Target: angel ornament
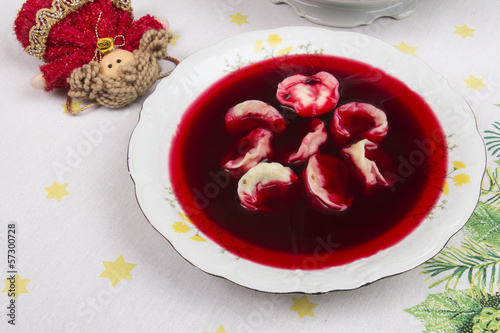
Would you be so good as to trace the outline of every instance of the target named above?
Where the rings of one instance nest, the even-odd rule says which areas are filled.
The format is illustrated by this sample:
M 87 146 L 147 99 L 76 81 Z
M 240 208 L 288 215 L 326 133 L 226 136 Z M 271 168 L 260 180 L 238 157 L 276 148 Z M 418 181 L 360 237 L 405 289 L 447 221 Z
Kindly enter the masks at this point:
M 121 108 L 131 103 L 144 94 L 158 80 L 171 73 L 163 73 L 158 60 L 166 59 L 178 65 L 178 60 L 167 55 L 167 46 L 172 37 L 167 20 L 147 15 L 135 21 L 129 0 L 27 0 L 23 5 L 15 21 L 14 28 L 17 38 L 27 53 L 36 57 L 45 62 L 40 68 L 41 73 L 32 78 L 31 85 L 49 92 L 59 88 L 69 88 L 67 102 L 69 113 L 76 114 L 95 105 L 100 105 L 111 108 Z M 86 107 L 73 111 L 69 106 L 71 99 L 94 101 Z

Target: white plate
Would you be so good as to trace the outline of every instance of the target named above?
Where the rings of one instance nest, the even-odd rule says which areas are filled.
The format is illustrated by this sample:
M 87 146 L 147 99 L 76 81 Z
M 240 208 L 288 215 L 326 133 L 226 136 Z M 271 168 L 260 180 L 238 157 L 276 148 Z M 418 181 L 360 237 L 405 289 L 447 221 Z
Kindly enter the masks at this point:
M 415 11 L 417 0 L 269 0 L 274 3 L 286 3 L 293 7 L 297 15 L 301 16 L 315 23 L 323 25 L 339 27 L 352 27 L 369 24 L 379 17 L 391 17 L 397 19 L 401 19 L 407 17 Z
M 287 27 L 269 31 L 257 31 L 235 36 L 189 57 L 178 66 L 170 77 L 159 83 L 154 93 L 145 101 L 138 124 L 131 137 L 129 148 L 129 171 L 135 183 L 137 200 L 145 215 L 155 229 L 163 235 L 184 258 L 207 273 L 226 278 L 236 283 L 256 290 L 279 293 L 294 292 L 317 293 L 353 289 L 382 278 L 404 272 L 417 266 L 434 256 L 443 248 L 450 237 L 462 228 L 472 213 L 478 200 L 481 182 L 485 167 L 486 156 L 483 142 L 477 130 L 474 115 L 466 102 L 450 88 L 444 78 L 430 69 L 425 63 L 416 57 L 401 52 L 394 47 L 376 39 L 364 35 L 347 32 L 337 32 L 311 27 Z M 223 249 L 182 218 L 182 210 L 178 205 L 172 193 L 168 170 L 168 157 L 172 139 L 183 114 L 197 96 L 232 70 L 248 62 L 255 62 L 284 53 L 303 54 L 305 44 L 308 52 L 314 52 L 322 49 L 324 54 L 352 58 L 378 68 L 406 83 L 409 88 L 420 94 L 435 112 L 448 138 L 449 154 L 449 166 L 450 178 L 460 174 L 463 180 L 456 183 L 449 179 L 447 189 L 432 212 L 432 219 L 427 217 L 416 230 L 397 244 L 372 256 L 345 265 L 315 270 L 286 270 L 258 264 L 238 257 Z

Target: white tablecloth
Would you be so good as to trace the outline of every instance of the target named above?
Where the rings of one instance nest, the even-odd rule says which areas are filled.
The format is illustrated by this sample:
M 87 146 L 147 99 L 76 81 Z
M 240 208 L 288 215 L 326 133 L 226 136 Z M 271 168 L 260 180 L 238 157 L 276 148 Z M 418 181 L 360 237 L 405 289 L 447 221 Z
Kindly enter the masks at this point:
M 102 107 L 87 111 L 75 117 L 64 113 L 65 92 L 46 93 L 30 87 L 30 79 L 37 71 L 41 61 L 26 54 L 15 38 L 12 28 L 15 17 L 22 4 L 22 0 L 13 0 L 2 3 L 1 38 L 5 43 L 1 49 L 0 176 L 0 274 L 4 282 L 0 282 L 0 331 L 39 332 L 291 332 L 423 332 L 427 328 L 429 332 L 458 332 L 460 319 L 472 321 L 467 315 L 472 303 L 464 295 L 470 286 L 465 273 L 455 289 L 445 290 L 444 284 L 429 288 L 438 278 L 427 280 L 428 275 L 420 274 L 422 267 L 374 283 L 356 290 L 318 295 L 275 295 L 248 290 L 229 281 L 206 274 L 183 259 L 162 236 L 151 227 L 136 202 L 133 183 L 127 170 L 127 145 L 146 95 L 124 109 L 112 110 Z M 380 39 L 420 58 L 449 80 L 451 87 L 464 97 L 476 114 L 480 133 L 495 131 L 495 122 L 500 120 L 500 29 L 500 0 L 420 0 L 415 13 L 403 20 L 379 19 L 370 25 L 347 29 Z M 182 60 L 197 51 L 242 32 L 295 25 L 312 26 L 316 25 L 298 16 L 289 5 L 275 5 L 268 0 L 168 0 L 162 1 L 145 0 L 132 2 L 136 18 L 148 14 L 166 17 L 170 22 L 174 38 L 168 49 L 169 55 Z M 9 297 L 8 234 L 15 226 L 16 298 Z M 448 244 L 448 249 L 460 250 L 469 237 L 460 231 Z M 489 166 L 495 171 L 498 152 L 489 151 Z M 494 292 L 498 292 L 499 272 L 493 278 Z M 476 305 L 474 315 L 483 314 L 482 304 Z M 500 217 L 492 216 L 489 222 L 500 224 Z M 14 317 L 8 307 L 15 303 Z

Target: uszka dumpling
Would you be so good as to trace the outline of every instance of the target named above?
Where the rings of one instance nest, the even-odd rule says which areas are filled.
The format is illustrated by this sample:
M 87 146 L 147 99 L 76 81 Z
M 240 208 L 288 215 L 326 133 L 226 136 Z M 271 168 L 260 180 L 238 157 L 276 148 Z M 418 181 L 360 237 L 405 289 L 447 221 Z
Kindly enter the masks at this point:
M 380 144 L 387 134 L 389 128 L 386 113 L 372 104 L 364 103 L 351 102 L 338 107 L 334 113 L 330 129 L 333 140 L 337 146 L 342 147 L 359 140 L 366 139 L 376 144 Z
M 339 82 L 333 75 L 327 72 L 322 71 L 310 76 L 300 74 L 296 74 L 288 77 L 279 83 L 276 96 L 279 102 L 283 105 L 291 107 L 300 117 L 316 117 L 331 111 L 336 107 L 339 99 Z
M 245 207 L 252 210 L 261 211 L 274 211 L 286 206 L 291 205 L 298 197 L 300 186 L 297 175 L 289 168 L 275 162 L 268 163 L 262 162 L 252 168 L 239 180 L 237 193 L 241 203 Z
M 350 179 L 350 174 L 349 169 L 345 162 L 339 158 L 334 156 L 322 154 L 317 154 L 310 157 L 306 168 L 303 173 L 303 182 L 309 198 L 314 207 L 320 210 L 331 212 L 341 212 L 345 211 L 351 206 L 353 199 L 353 195 L 350 191 L 349 187 Z
M 286 122 L 283 116 L 272 106 L 260 100 L 247 100 L 236 105 L 228 110 L 225 116 L 225 128 L 228 134 L 235 136 L 248 134 L 252 130 L 256 128 L 264 128 L 276 134 L 283 132 L 286 128 Z
M 272 153 L 271 143 L 272 133 L 265 129 L 259 128 L 253 130 L 245 137 L 237 141 L 223 158 L 220 164 L 223 169 L 231 176 L 236 178 L 241 176 L 253 167 L 262 161 L 270 157 Z
M 394 173 L 395 169 L 392 159 L 374 143 L 366 139 L 363 139 L 342 149 L 341 152 L 347 160 L 352 169 L 352 172 L 356 177 L 364 189 L 365 194 L 372 194 L 381 189 L 388 189 L 392 185 L 390 180 L 383 175 L 389 172 Z

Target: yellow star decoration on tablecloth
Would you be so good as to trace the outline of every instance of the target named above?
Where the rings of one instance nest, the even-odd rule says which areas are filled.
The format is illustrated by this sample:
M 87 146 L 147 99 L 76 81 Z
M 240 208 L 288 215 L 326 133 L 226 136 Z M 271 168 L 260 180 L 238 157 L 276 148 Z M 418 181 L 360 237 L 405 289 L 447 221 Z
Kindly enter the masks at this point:
M 220 325 L 220 327 L 213 333 L 226 333 L 226 331 L 223 326 L 224 325 Z M 210 332 L 202 332 L 205 333 L 212 333 Z
M 243 15 L 238 11 L 237 13 L 233 15 L 228 15 L 232 18 L 231 19 L 230 23 L 236 23 L 240 28 L 244 23 L 249 24 L 248 19 L 247 21 L 248 15 Z
M 70 103 L 70 109 L 73 110 L 77 110 L 81 108 L 81 105 L 82 101 L 73 101 L 73 99 Z M 63 107 L 63 114 L 68 114 L 69 112 L 67 108 L 67 107 L 66 103 L 60 105 Z
M 137 265 L 135 264 L 126 263 L 122 255 L 113 262 L 102 261 L 105 269 L 98 277 L 109 278 L 112 285 L 114 287 L 122 280 L 133 280 L 132 275 L 131 277 L 130 271 Z
M 169 29 L 169 33 L 170 31 L 173 35 L 172 39 L 170 40 L 169 45 L 171 45 L 176 46 L 177 44 L 176 45 L 176 40 L 180 38 L 182 36 L 173 34 L 171 29 Z
M 8 293 L 13 293 L 13 299 L 15 299 L 22 293 L 28 294 L 29 293 L 26 287 L 28 283 L 31 280 L 27 279 L 23 279 L 18 275 L 20 274 L 16 274 L 14 278 L 14 285 L 12 289 L 11 284 L 11 280 L 7 279 L 3 279 L 6 285 L 2 292 Z
M 403 40 L 399 45 L 395 46 L 396 48 L 405 53 L 412 54 L 410 55 L 417 56 L 415 52 L 418 47 L 411 46 L 407 45 Z
M 467 37 L 474 37 L 473 32 L 476 30 L 470 28 L 465 24 L 461 26 L 455 26 L 456 30 L 454 33 L 459 35 L 463 38 L 465 39 Z
M 306 295 L 304 295 L 300 299 L 292 296 L 293 305 L 289 308 L 289 310 L 296 311 L 301 319 L 307 316 L 315 317 L 313 310 L 317 305 L 317 304 L 310 302 L 309 301 Z
M 43 188 L 48 192 L 46 199 L 50 199 L 53 198 L 60 202 L 63 196 L 67 196 L 71 194 L 66 191 L 66 188 L 68 184 L 58 184 L 55 180 L 51 186 Z
M 467 87 L 465 88 L 471 88 L 475 89 L 479 92 L 483 87 L 487 87 L 487 85 L 483 83 L 483 78 L 479 78 L 475 77 L 472 75 L 470 75 L 468 79 L 464 80 L 467 84 Z

